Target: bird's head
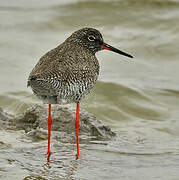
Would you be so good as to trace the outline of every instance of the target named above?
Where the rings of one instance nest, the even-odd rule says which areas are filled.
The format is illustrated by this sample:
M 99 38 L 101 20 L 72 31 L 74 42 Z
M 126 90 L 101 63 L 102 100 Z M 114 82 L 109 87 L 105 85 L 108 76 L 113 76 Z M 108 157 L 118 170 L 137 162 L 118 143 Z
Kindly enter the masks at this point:
M 74 32 L 70 37 L 70 39 L 82 46 L 86 48 L 91 51 L 91 52 L 95 54 L 97 52 L 101 50 L 109 50 L 114 52 L 128 57 L 132 58 L 134 57 L 120 50 L 109 45 L 103 41 L 103 38 L 101 34 L 98 30 L 91 28 L 84 28 Z

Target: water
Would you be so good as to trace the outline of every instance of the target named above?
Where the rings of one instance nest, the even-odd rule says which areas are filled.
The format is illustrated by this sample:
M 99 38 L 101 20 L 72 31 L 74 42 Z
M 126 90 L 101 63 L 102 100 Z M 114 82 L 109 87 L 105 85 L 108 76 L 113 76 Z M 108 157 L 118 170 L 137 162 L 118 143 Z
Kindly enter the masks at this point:
M 179 17 L 179 0 L 129 0 L 109 1 L 105 0 L 95 1 L 86 0 L 76 1 L 42 1 L 28 1 L 16 0 L 12 2 L 8 0 L 4 1 L 0 0 L 0 7 L 0 85 L 0 106 L 9 112 L 16 114 L 23 112 L 26 108 L 39 101 L 31 95 L 31 90 L 26 88 L 26 81 L 29 73 L 41 56 L 46 52 L 59 44 L 74 31 L 83 27 L 95 27 L 101 31 L 106 42 L 136 57 L 132 60 L 111 52 L 104 51 L 97 54 L 101 68 L 99 81 L 87 100 L 83 102 L 82 107 L 93 113 L 106 124 L 119 134 L 112 142 L 85 144 L 81 146 L 82 157 L 78 162 L 74 161 L 74 150 L 71 146 L 66 153 L 58 143 L 53 151 L 60 154 L 59 159 L 55 159 L 50 168 L 45 166 L 44 149 L 46 142 L 34 143 L 26 139 L 22 131 L 0 131 L 0 147 L 1 151 L 0 174 L 0 179 L 22 179 L 26 177 L 40 179 L 60 179 L 77 179 L 84 180 L 103 179 L 124 180 L 137 179 L 148 179 L 177 180 L 179 175 L 179 123 L 178 119 L 179 115 L 179 73 L 178 69 L 179 27 L 178 23 Z

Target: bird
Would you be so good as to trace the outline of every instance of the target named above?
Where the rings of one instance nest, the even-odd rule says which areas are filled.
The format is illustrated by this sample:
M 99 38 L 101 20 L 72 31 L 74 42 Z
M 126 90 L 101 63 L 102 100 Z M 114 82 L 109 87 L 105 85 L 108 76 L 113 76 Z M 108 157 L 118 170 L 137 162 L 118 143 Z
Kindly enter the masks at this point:
M 98 60 L 95 55 L 99 51 L 104 50 L 108 50 L 128 57 L 133 59 L 133 56 L 118 49 L 104 42 L 103 37 L 99 30 L 92 28 L 85 28 L 87 27 L 77 30 L 73 33 L 62 43 L 55 48 L 49 51 L 41 57 L 35 66 L 30 73 L 27 82 L 27 87 L 30 86 L 33 92 L 44 104 L 48 104 L 48 139 L 47 158 L 47 162 L 49 162 L 51 153 L 50 148 L 50 142 L 52 121 L 51 112 L 51 104 L 60 104 L 60 105 L 72 103 L 76 103 L 76 117 L 75 121 L 76 141 L 76 159 L 80 158 L 79 157 L 79 127 L 80 125 L 79 120 L 79 116 L 80 102 L 88 95 L 98 79 L 100 66 Z

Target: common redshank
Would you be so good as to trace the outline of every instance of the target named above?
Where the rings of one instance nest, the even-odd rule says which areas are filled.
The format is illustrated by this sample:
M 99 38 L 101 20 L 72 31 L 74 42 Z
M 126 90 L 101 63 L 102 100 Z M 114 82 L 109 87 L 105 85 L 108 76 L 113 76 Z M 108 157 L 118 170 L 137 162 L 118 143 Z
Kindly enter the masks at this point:
M 28 79 L 27 86 L 31 87 L 34 94 L 46 104 L 48 104 L 48 138 L 47 161 L 49 162 L 51 153 L 50 148 L 50 141 L 52 120 L 51 115 L 51 104 L 59 104 L 76 103 L 76 118 L 75 122 L 76 134 L 76 140 L 77 148 L 76 159 L 80 158 L 79 157 L 79 142 L 78 138 L 79 128 L 79 106 L 80 102 L 90 91 L 94 86 L 97 80 L 99 73 L 99 64 L 97 59 L 95 53 L 101 50 L 109 50 L 114 52 L 128 57 L 133 58 L 134 57 L 130 55 L 105 43 L 101 34 L 98 30 L 91 28 L 84 28 L 76 31 L 61 44 L 44 55 L 40 59 L 36 65 L 31 72 Z

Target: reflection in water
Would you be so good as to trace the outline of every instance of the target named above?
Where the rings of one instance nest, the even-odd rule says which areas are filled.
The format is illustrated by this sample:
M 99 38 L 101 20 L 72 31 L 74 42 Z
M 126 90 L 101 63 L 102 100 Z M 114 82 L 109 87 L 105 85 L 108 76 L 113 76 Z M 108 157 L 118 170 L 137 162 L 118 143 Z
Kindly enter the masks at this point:
M 82 148 L 82 157 L 77 163 L 72 155 L 74 151 L 69 142 L 62 144 L 55 140 L 54 157 L 50 166 L 44 165 L 45 161 L 44 148 L 46 148 L 46 142 L 42 140 L 38 142 L 31 142 L 23 131 L 4 130 L 0 132 L 0 179 L 62 179 L 66 178 L 87 180 L 102 179 L 121 179 L 125 180 L 134 179 L 177 179 L 179 175 L 178 171 L 179 123 L 178 119 L 179 115 L 179 101 L 178 47 L 177 40 L 179 36 L 178 26 L 179 0 L 147 0 L 93 1 L 84 0 L 74 1 L 40 1 L 30 1 L 25 3 L 20 0 L 11 1 L 7 0 L 1 2 L 0 13 L 1 24 L 0 29 L 1 34 L 0 51 L 0 106 L 7 111 L 15 114 L 19 114 L 32 105 L 39 102 L 26 87 L 26 80 L 29 72 L 43 54 L 59 44 L 74 31 L 85 26 L 95 27 L 101 31 L 107 43 L 111 44 L 120 49 L 129 52 L 135 56 L 134 61 L 129 61 L 122 57 L 106 52 L 97 54 L 101 66 L 100 79 L 95 88 L 87 99 L 82 103 L 82 107 L 93 113 L 116 131 L 120 135 L 110 142 L 101 143 L 92 141 L 88 144 L 81 136 L 83 143 Z
M 69 178 L 73 180 L 77 180 L 77 178 L 75 178 L 75 176 L 77 172 L 79 164 L 78 161 L 73 161 L 72 164 L 71 171 L 70 169 L 69 174 L 67 174 L 66 178 L 68 179 Z

